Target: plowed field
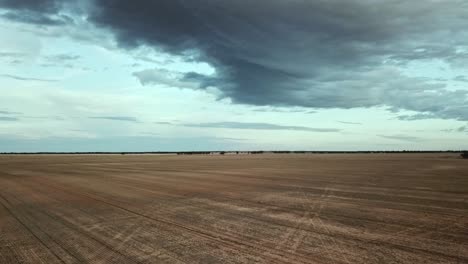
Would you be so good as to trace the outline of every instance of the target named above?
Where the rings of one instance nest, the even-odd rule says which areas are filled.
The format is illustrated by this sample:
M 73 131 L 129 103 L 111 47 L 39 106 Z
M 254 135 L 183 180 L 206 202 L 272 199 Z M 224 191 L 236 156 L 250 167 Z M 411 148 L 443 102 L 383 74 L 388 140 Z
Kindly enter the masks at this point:
M 262 155 L 165 156 L 151 155 L 75 155 L 0 156 L 0 263 L 296 263 L 468 263 L 468 161 L 451 154 L 373 154 L 293 155 L 266 154 Z

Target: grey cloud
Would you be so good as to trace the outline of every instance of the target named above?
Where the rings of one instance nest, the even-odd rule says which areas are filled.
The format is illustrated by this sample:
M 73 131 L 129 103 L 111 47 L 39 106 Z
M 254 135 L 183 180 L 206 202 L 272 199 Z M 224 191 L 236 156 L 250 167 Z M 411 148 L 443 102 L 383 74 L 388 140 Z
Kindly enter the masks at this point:
M 51 61 L 58 62 L 64 62 L 73 61 L 77 60 L 81 58 L 79 55 L 63 54 L 58 54 L 54 55 L 51 55 L 46 57 L 46 59 Z
M 78 55 L 66 54 L 55 54 L 57 55 L 52 55 L 46 56 L 42 59 L 47 63 L 42 63 L 41 66 L 44 67 L 51 67 L 70 68 L 80 68 L 84 70 L 87 68 L 79 66 L 76 63 L 74 63 L 82 57 Z
M 455 130 L 458 132 L 467 132 L 468 134 L 468 126 L 462 126 L 458 128 Z
M 73 19 L 70 17 L 61 13 L 60 12 L 66 1 L 54 0 L 0 0 L 0 7 L 9 11 L 1 15 L 4 18 L 13 21 L 24 23 L 47 26 L 57 26 L 72 23 Z
M 457 103 L 456 92 L 453 97 L 445 96 L 441 95 L 440 100 L 444 100 L 437 102 L 435 97 L 430 100 L 425 100 L 428 105 L 424 110 L 427 113 L 421 113 L 413 115 L 403 115 L 398 117 L 398 119 L 408 121 L 428 119 L 435 119 L 439 118 L 446 119 L 454 119 L 462 121 L 468 121 L 468 101 L 462 99 L 462 103 Z M 446 103 L 450 106 L 443 107 L 444 103 Z M 465 96 L 465 91 L 459 96 Z M 438 94 L 435 94 L 431 96 L 435 96 Z M 425 101 L 422 99 L 421 103 Z M 429 105 L 430 102 L 433 105 Z M 449 104 L 454 103 L 451 105 Z
M 242 129 L 265 130 L 292 130 L 299 131 L 320 132 L 340 132 L 340 129 L 332 128 L 316 128 L 301 126 L 294 126 L 280 125 L 268 123 L 259 123 L 237 122 L 213 122 L 211 123 L 190 123 L 182 124 L 182 126 L 190 127 L 209 128 L 219 128 L 238 129 Z
M 3 60 L 7 61 L 11 64 L 18 64 L 23 62 L 23 61 L 27 56 L 27 54 L 23 53 L 15 52 L 11 52 L 3 51 L 5 52 L 0 52 L 0 59 Z
M 404 135 L 377 135 L 380 137 L 395 140 L 407 141 L 412 142 L 417 142 L 422 141 L 422 138 L 412 136 Z
M 356 125 L 362 125 L 362 123 L 356 122 L 341 121 L 336 121 L 339 123 L 345 124 Z
M 130 67 L 135 68 L 141 66 L 141 64 L 137 63 L 133 63 L 124 65 L 122 66 L 126 67 Z
M 437 118 L 437 116 L 431 113 L 418 113 L 420 114 L 408 115 L 403 115 L 396 117 L 400 120 L 407 121 L 421 120 L 428 119 L 433 119 Z
M 467 76 L 459 75 L 460 76 L 456 76 L 453 80 L 463 82 L 468 82 L 468 78 Z
M 38 12 L 42 12 L 51 13 L 56 12 L 59 10 L 61 1 L 57 0 L 0 0 L 0 7 L 3 8 L 23 11 L 21 10 L 26 10 Z
M 60 116 L 23 116 L 23 118 L 34 119 L 52 120 L 62 121 L 66 119 L 65 118 Z
M 88 117 L 91 119 L 100 119 L 116 121 L 136 122 L 139 122 L 137 118 L 128 116 L 97 116 L 95 117 Z
M 48 82 L 56 82 L 59 80 L 49 79 L 36 78 L 30 77 L 25 77 L 16 75 L 6 74 L 0 74 L 0 77 L 8 78 L 23 81 L 31 81 Z
M 285 113 L 303 113 L 310 114 L 317 113 L 314 111 L 305 109 L 289 108 L 285 108 L 267 107 L 259 107 L 261 108 L 256 108 L 252 110 L 255 112 L 266 112 Z
M 18 121 L 19 119 L 15 117 L 4 117 L 0 116 L 0 121 Z
M 459 61 L 461 59 L 468 59 L 468 51 L 457 51 L 457 47 L 453 46 L 446 46 L 438 44 L 439 45 L 430 45 L 417 47 L 415 50 L 407 52 L 401 52 L 400 54 L 394 55 L 389 58 L 391 58 L 401 62 L 406 62 L 414 60 L 430 60 L 436 58 L 440 58 L 452 63 Z
M 437 118 L 468 120 L 468 114 L 464 107 L 467 103 L 467 91 L 454 91 L 446 89 L 445 84 L 434 84 L 428 79 L 409 77 L 402 74 L 400 66 L 412 61 L 441 60 L 455 67 L 464 67 L 468 66 L 467 26 L 468 2 L 456 0 L 436 1 L 364 0 L 294 1 L 271 0 L 241 1 L 215 0 L 183 1 L 165 0 L 155 1 L 137 0 L 133 1 L 121 0 L 108 1 L 90 0 L 92 4 L 88 11 L 88 21 L 113 31 L 120 46 L 129 49 L 141 46 L 148 46 L 193 60 L 207 62 L 216 68 L 217 76 L 204 76 L 199 74 L 189 73 L 169 81 L 148 70 L 134 74 L 144 86 L 162 82 L 171 86 L 180 85 L 195 89 L 206 89 L 212 86 L 218 87 L 222 97 L 229 98 L 235 103 L 265 106 L 328 108 L 343 108 L 385 106 L 392 108 L 432 114 Z M 13 12 L 21 12 L 25 10 L 40 11 L 45 14 L 59 14 L 59 1 L 46 0 L 43 5 L 24 0 L 6 7 Z
M 234 103 L 260 105 L 317 107 L 322 108 L 342 108 L 369 107 L 381 105 L 420 112 L 429 111 L 441 118 L 468 119 L 464 112 L 456 110 L 466 102 L 466 92 L 445 90 L 443 85 L 430 84 L 428 80 L 408 77 L 395 70 L 390 72 L 384 61 L 393 61 L 393 68 L 413 60 L 440 59 L 452 63 L 467 59 L 467 54 L 457 47 L 467 47 L 465 42 L 468 4 L 458 1 L 429 2 L 373 1 L 271 1 L 261 0 L 253 2 L 237 1 L 162 1 L 154 2 L 142 1 L 130 2 L 121 0 L 109 3 L 96 0 L 96 8 L 90 17 L 91 21 L 114 31 L 120 44 L 125 47 L 136 47 L 140 45 L 154 46 L 175 54 L 191 56 L 198 60 L 210 62 L 217 70 L 218 76 L 212 77 L 188 73 L 182 80 L 198 81 L 200 90 L 214 85 L 221 90 L 222 96 L 231 98 Z M 447 39 L 447 29 L 453 32 L 447 44 L 435 40 Z M 144 84 L 151 84 L 147 75 Z
M 26 56 L 26 54 L 17 52 L 0 52 L 0 58 L 22 58 Z
M 454 132 L 464 133 L 464 132 L 468 133 L 468 126 L 464 125 L 466 126 L 462 126 L 454 129 L 444 129 L 440 131 L 443 132 L 447 132 L 451 133 Z
M 3 110 L 2 111 L 1 109 L 0 114 L 7 115 L 20 115 L 23 113 L 19 112 L 14 112 Z
M 23 23 L 40 25 L 53 26 L 63 25 L 68 24 L 73 22 L 73 19 L 71 17 L 63 15 L 50 16 L 34 12 L 22 11 L 24 12 L 8 12 L 0 16 L 9 20 Z

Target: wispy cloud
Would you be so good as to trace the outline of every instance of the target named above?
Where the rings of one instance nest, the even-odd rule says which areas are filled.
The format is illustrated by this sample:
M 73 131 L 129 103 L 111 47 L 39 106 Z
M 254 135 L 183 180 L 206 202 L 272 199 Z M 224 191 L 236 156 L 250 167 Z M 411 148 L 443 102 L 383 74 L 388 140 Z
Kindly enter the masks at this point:
M 16 22 L 39 25 L 48 26 L 61 26 L 72 23 L 74 21 L 71 17 L 61 14 L 55 15 L 51 15 L 39 12 L 32 11 L 28 10 L 22 10 L 25 12 L 7 12 L 0 15 L 0 17 Z
M 336 121 L 339 123 L 345 124 L 356 125 L 362 125 L 362 123 L 356 122 L 341 121 Z
M 309 110 L 306 108 L 302 109 L 298 108 L 288 108 L 270 107 L 259 107 L 252 110 L 255 112 L 265 112 L 284 113 L 300 113 L 311 114 L 316 113 L 316 111 L 310 110 Z
M 160 137 L 161 135 L 160 133 L 150 132 L 141 132 L 140 135 L 143 136 L 155 136 Z
M 389 139 L 405 141 L 414 142 L 418 142 L 424 140 L 421 138 L 412 136 L 397 134 L 399 135 L 377 135 L 380 137 Z
M 0 117 L 0 121 L 18 121 L 19 119 L 15 117 Z
M 40 64 L 40 66 L 45 67 L 50 67 L 73 68 L 81 68 L 82 70 L 86 70 L 90 68 L 85 67 L 81 67 L 76 64 L 77 60 L 78 60 L 82 57 L 78 55 L 66 54 L 54 54 L 56 55 L 51 55 L 43 57 L 43 59 L 44 63 Z
M 91 119 L 99 119 L 108 120 L 117 121 L 134 122 L 139 122 L 137 118 L 129 116 L 98 116 L 94 117 L 88 117 Z
M 7 115 L 19 115 L 23 113 L 18 112 L 14 112 L 3 110 L 2 112 L 0 109 L 0 114 Z
M 182 126 L 190 127 L 211 128 L 241 129 L 266 130 L 288 130 L 299 131 L 320 132 L 340 132 L 340 129 L 332 128 L 316 128 L 301 126 L 294 126 L 282 125 L 267 123 L 230 122 L 229 122 L 212 122 L 208 123 L 190 123 L 182 124 Z
M 158 122 L 154 122 L 154 124 L 165 125 L 174 125 L 174 123 L 166 121 L 160 121 Z
M 60 121 L 65 120 L 65 118 L 60 116 L 23 116 L 23 118 L 34 119 L 52 120 L 56 120 Z
M 459 75 L 460 76 L 456 76 L 453 80 L 455 81 L 464 82 L 468 82 L 468 78 L 467 76 Z
M 4 58 L 15 59 L 23 58 L 27 55 L 25 53 L 13 52 L 0 52 L 0 58 Z
M 23 81 L 31 81 L 48 82 L 58 82 L 58 80 L 50 79 L 35 78 L 31 77 L 26 77 L 14 75 L 8 74 L 0 74 L 0 77 L 8 78 Z
M 440 131 L 442 132 L 459 132 L 464 133 L 464 132 L 468 133 L 468 126 L 463 126 L 453 129 L 444 129 Z
M 236 141 L 246 141 L 250 139 L 241 138 L 237 138 L 225 137 L 217 137 L 213 139 L 217 140 L 215 139 L 220 140 Z
M 62 54 L 57 54 L 55 55 L 46 56 L 46 59 L 49 60 L 57 62 L 59 62 L 74 61 L 79 59 L 82 57 L 78 55 Z
M 429 119 L 435 119 L 438 117 L 431 113 L 417 113 L 419 114 L 409 115 L 403 115 L 396 117 L 400 120 L 407 121 L 411 121 Z

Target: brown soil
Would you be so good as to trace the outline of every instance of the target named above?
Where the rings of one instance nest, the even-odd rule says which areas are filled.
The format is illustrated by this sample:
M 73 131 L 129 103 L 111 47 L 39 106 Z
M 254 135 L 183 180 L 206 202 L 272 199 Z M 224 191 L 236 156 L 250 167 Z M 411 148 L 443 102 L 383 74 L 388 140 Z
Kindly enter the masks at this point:
M 468 161 L 451 154 L 416 154 L 280 155 L 259 155 L 200 156 L 100 155 L 0 156 L 0 263 L 274 263 L 468 263 Z

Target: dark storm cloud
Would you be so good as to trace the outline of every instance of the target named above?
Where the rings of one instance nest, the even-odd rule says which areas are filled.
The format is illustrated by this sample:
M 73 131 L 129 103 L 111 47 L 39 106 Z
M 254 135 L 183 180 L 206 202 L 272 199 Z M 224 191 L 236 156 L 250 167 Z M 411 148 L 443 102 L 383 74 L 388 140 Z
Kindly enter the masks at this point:
M 218 76 L 214 78 L 189 73 L 184 80 L 198 81 L 202 89 L 211 86 L 219 88 L 225 97 L 231 98 L 233 102 L 257 105 L 296 106 L 327 108 L 347 108 L 383 105 L 416 111 L 430 111 L 438 115 L 442 111 L 450 112 L 447 118 L 468 119 L 466 115 L 453 109 L 466 103 L 466 92 L 452 92 L 444 90 L 444 86 L 431 84 L 423 79 L 405 77 L 399 72 L 383 64 L 384 59 L 398 65 L 414 60 L 441 59 L 450 62 L 466 59 L 466 52 L 456 47 L 465 45 L 466 28 L 468 7 L 464 1 L 419 1 L 415 2 L 391 1 L 265 1 L 154 1 L 123 1 L 96 2 L 97 8 L 91 17 L 92 21 L 113 30 L 122 46 L 131 47 L 142 45 L 156 46 L 174 54 L 189 55 L 212 64 L 217 70 Z M 151 77 L 147 74 L 142 82 L 149 85 Z M 451 31 L 450 40 L 445 43 L 439 40 L 448 39 L 447 31 Z M 440 104 L 444 100 L 449 100 L 450 104 Z M 439 102 L 436 107 L 429 107 L 434 102 Z
M 59 80 L 49 79 L 36 78 L 30 77 L 25 77 L 16 75 L 6 74 L 0 74 L 0 77 L 2 77 L 16 80 L 23 81 L 31 81 L 48 82 L 56 82 Z
M 192 73 L 177 77 L 177 83 L 193 82 L 199 85 L 194 88 L 205 89 L 212 86 L 219 89 L 222 97 L 229 98 L 235 103 L 265 106 L 332 108 L 344 108 L 386 106 L 390 108 L 432 113 L 438 118 L 468 120 L 468 115 L 463 108 L 467 103 L 467 91 L 454 91 L 445 89 L 445 84 L 434 84 L 423 78 L 406 77 L 399 69 L 408 62 L 415 61 L 442 60 L 455 67 L 468 66 L 468 48 L 466 42 L 468 38 L 468 1 L 457 0 L 435 1 L 365 0 L 291 1 L 277 0 L 236 1 L 224 0 L 204 0 L 192 1 L 182 0 L 136 1 L 118 0 L 109 1 L 89 0 L 93 3 L 88 10 L 88 20 L 97 25 L 111 30 L 122 47 L 131 49 L 140 46 L 154 47 L 192 60 L 209 62 L 216 70 L 216 76 L 208 76 Z M 31 10 L 51 14 L 57 4 L 50 0 L 41 5 L 30 0 L 8 5 L 9 10 Z M 133 74 L 145 85 L 158 83 L 162 77 L 148 70 Z
M 23 11 L 25 10 L 30 11 L 49 13 L 53 13 L 59 11 L 60 6 L 60 2 L 64 2 L 57 0 L 0 0 L 0 7 L 2 8 Z
M 67 1 L 51 0 L 0 0 L 0 7 L 9 11 L 2 14 L 1 17 L 13 21 L 31 24 L 49 26 L 54 26 L 67 24 L 73 22 L 72 18 L 66 15 L 60 13 L 62 6 Z
M 281 125 L 266 123 L 260 123 L 238 122 L 213 122 L 211 123 L 194 123 L 182 124 L 182 126 L 192 127 L 207 128 L 219 128 L 238 129 L 242 129 L 265 130 L 293 130 L 298 131 L 319 132 L 340 132 L 340 129 L 332 128 L 316 128 L 300 126 L 289 126 Z
M 139 122 L 137 118 L 128 116 L 97 116 L 95 117 L 88 117 L 91 119 L 100 119 L 116 121 L 134 122 Z

